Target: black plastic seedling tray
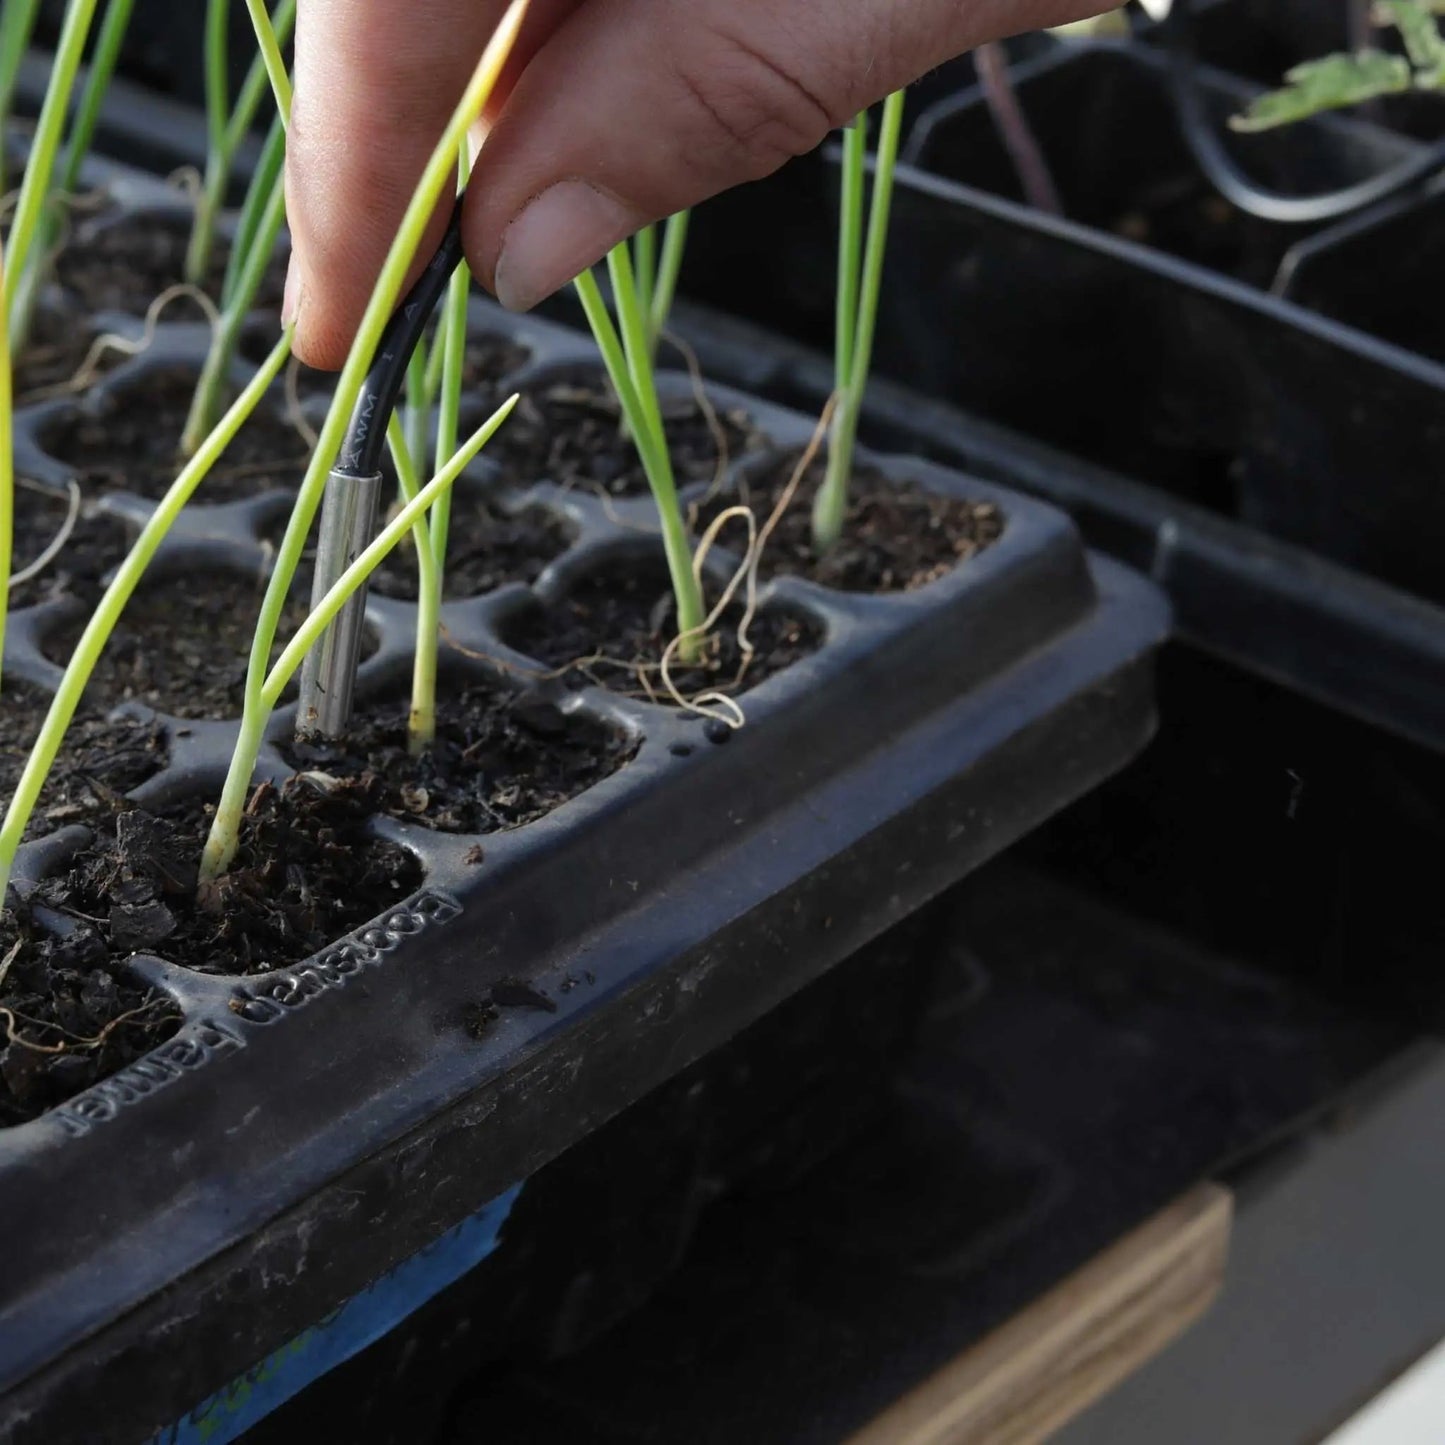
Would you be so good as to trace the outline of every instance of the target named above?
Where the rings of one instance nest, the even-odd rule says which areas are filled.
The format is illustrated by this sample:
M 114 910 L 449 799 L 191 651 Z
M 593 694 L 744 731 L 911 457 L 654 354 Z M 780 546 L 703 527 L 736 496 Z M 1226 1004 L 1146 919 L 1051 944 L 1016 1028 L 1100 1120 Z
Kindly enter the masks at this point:
M 539 823 L 479 840 L 376 820 L 376 831 L 416 853 L 425 885 L 310 961 L 237 979 L 204 975 L 138 956 L 134 972 L 174 996 L 186 1020 L 173 1041 L 0 1141 L 0 1214 L 14 1250 L 0 1298 L 0 1412 L 12 1441 L 137 1440 L 170 1426 L 238 1378 L 249 1389 L 288 1370 L 317 1322 L 397 1310 L 394 1282 L 426 1272 L 427 1247 L 464 1238 L 475 1259 L 527 1176 L 634 1100 L 734 1034 L 1127 761 L 1153 728 L 1150 657 L 1168 627 L 1165 605 L 1151 585 L 1087 551 L 1065 516 L 1028 498 L 917 460 L 877 457 L 890 476 L 997 506 L 1006 524 L 997 543 L 925 590 L 883 598 L 840 594 L 789 578 L 768 585 L 762 605 L 806 619 L 823 638 L 819 651 L 742 695 L 748 725 L 738 732 L 593 687 L 562 697 L 562 710 L 616 731 L 636 748 L 627 765 Z M 574 541 L 535 583 L 446 606 L 455 669 L 506 690 L 541 669 L 508 646 L 509 625 L 610 562 L 654 564 L 660 552 L 645 502 L 594 498 L 544 482 L 500 502 L 544 506 L 562 519 Z M 68 468 L 43 456 L 77 405 L 117 415 L 148 370 L 201 356 L 200 329 L 165 325 L 148 354 L 117 369 L 85 399 L 20 412 L 18 457 L 25 473 L 58 482 Z M 228 570 L 255 577 L 266 561 L 259 530 L 276 516 L 277 496 L 194 511 L 157 563 L 157 576 Z M 233 725 L 166 719 L 170 765 L 136 792 L 143 802 L 211 794 L 218 788 Z M 509 332 L 531 352 L 518 387 L 592 368 L 590 348 L 573 333 L 478 305 L 478 328 Z M 379 646 L 360 674 L 363 698 L 396 688 L 409 673 L 410 606 L 376 597 L 370 611 Z M 15 615 L 6 651 L 9 674 L 52 687 L 57 673 L 40 648 L 66 603 Z M 716 405 L 745 408 L 773 448 L 798 447 L 813 431 L 811 419 L 719 390 Z M 39 872 L 76 840 L 71 832 L 27 849 L 22 877 Z M 489 1001 L 498 1015 L 478 1039 L 467 1023 Z M 116 494 L 104 504 L 132 517 L 148 504 Z M 262 773 L 290 771 L 271 748 Z

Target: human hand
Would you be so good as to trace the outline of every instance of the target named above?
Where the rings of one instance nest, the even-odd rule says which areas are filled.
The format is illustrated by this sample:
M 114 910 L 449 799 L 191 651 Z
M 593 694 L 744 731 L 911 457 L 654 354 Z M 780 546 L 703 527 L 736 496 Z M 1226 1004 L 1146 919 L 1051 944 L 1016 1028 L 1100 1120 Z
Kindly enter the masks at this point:
M 636 230 L 735 185 L 767 175 L 883 96 L 983 41 L 1081 18 L 1109 7 L 1110 0 L 532 0 L 517 48 L 479 126 L 487 138 L 467 194 L 463 234 L 472 271 L 509 309 L 525 310 L 563 286 Z M 341 366 L 415 183 L 502 12 L 504 0 L 298 0 L 293 116 L 288 140 L 287 199 L 294 250 L 286 313 L 298 323 L 294 349 L 305 361 L 327 369 Z M 435 245 L 445 218 L 439 213 L 429 240 Z

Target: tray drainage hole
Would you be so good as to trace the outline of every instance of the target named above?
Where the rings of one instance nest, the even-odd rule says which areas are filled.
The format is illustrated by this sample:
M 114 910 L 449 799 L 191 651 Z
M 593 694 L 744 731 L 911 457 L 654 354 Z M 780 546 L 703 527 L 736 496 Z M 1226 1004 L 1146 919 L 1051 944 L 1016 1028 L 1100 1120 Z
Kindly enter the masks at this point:
M 726 722 L 719 718 L 714 718 L 706 721 L 703 729 L 704 735 L 709 742 L 718 745 L 726 744 L 732 738 L 733 730 Z
M 671 745 L 669 750 L 672 756 L 680 758 L 685 758 L 691 756 L 694 750 L 691 744 L 680 742 L 676 742 Z

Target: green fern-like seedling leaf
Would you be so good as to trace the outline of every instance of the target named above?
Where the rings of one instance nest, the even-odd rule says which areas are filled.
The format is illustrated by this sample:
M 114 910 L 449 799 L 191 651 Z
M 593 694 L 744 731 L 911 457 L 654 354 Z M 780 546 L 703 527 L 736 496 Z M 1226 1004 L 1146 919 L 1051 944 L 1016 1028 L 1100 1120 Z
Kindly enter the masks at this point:
M 1230 125 L 1233 130 L 1249 133 L 1263 131 L 1291 124 L 1322 112 L 1352 106 L 1380 96 L 1408 91 L 1415 78 L 1408 60 L 1373 49 L 1352 54 L 1335 54 L 1300 64 L 1285 74 L 1286 86 L 1255 98 L 1243 114 L 1230 118 Z

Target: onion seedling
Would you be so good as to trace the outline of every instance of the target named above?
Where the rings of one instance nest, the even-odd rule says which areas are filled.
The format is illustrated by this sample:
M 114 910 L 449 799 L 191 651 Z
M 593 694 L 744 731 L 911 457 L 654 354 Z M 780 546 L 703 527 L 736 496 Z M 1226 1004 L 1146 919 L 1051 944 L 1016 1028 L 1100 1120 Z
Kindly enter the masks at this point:
M 0 326 L 0 680 L 3 680 L 3 659 L 13 545 L 14 464 L 11 361 L 6 328 Z M 3 246 L 0 246 L 0 298 L 6 294 Z M 3 903 L 3 888 L 0 888 L 0 903 Z
M 9 159 L 4 149 L 4 141 L 8 133 L 16 88 L 22 63 L 30 44 L 39 10 L 39 0 L 8 0 L 0 9 L 0 190 L 4 188 Z
M 409 750 L 416 756 L 428 749 L 435 740 L 437 661 L 440 631 L 440 614 L 450 518 L 450 492 L 445 492 L 417 530 L 415 537 L 418 566 L 418 605 L 411 704 L 408 727 Z M 451 274 L 432 353 L 441 357 L 434 465 L 440 471 L 445 457 L 456 451 L 464 364 L 470 272 L 464 260 Z M 409 498 L 416 492 L 415 450 L 411 458 L 399 457 L 393 446 L 403 496 Z M 465 188 L 469 170 L 465 146 L 458 159 L 458 188 Z M 431 403 L 428 397 L 412 399 L 412 412 L 426 418 L 419 405 Z M 429 366 L 422 365 L 423 387 Z
M 284 165 L 284 118 L 278 115 L 260 165 L 254 175 L 240 219 L 241 233 L 237 237 L 222 292 L 221 307 L 181 438 L 182 454 L 191 455 L 212 428 L 223 403 L 227 380 L 259 291 L 276 251 L 276 244 L 285 218 Z
M 270 17 L 263 4 L 247 2 L 264 68 L 258 74 L 269 77 L 277 114 L 244 203 L 222 289 L 221 309 L 181 438 L 181 453 L 189 456 L 210 431 L 221 408 L 226 381 L 254 301 L 272 259 L 285 217 L 284 163 L 286 129 L 290 120 L 291 86 L 284 70 L 272 71 L 271 56 L 279 62 L 279 42 Z M 285 10 L 286 0 L 282 0 L 278 14 Z
M 35 290 L 24 282 L 33 250 L 43 257 L 44 241 L 43 218 L 52 199 L 52 181 L 66 116 L 98 0 L 68 0 L 50 80 L 35 129 L 11 227 L 9 243 L 9 273 L 12 279 L 6 299 L 6 317 L 11 355 L 18 355 L 26 339 Z
M 232 0 L 208 0 L 205 33 L 205 79 L 207 134 L 207 157 L 185 263 L 185 280 L 199 287 L 205 283 L 214 249 L 216 220 L 222 208 L 238 151 L 255 122 L 262 101 L 268 89 L 268 56 L 259 48 L 232 105 L 229 98 L 228 27 Z M 288 42 L 295 21 L 297 0 L 280 0 L 267 22 L 278 51 Z
M 646 323 L 650 357 L 655 361 L 659 343 L 664 332 L 674 299 L 686 243 L 690 212 L 684 211 L 671 216 L 664 225 L 660 257 L 658 251 L 656 226 L 647 226 L 633 238 L 633 266 L 638 298 Z
M 481 112 L 510 53 L 526 10 L 527 0 L 512 0 L 493 34 L 418 183 L 378 277 L 351 350 L 341 372 L 272 571 L 253 639 L 238 739 L 201 862 L 201 883 L 211 883 L 229 867 L 238 846 L 240 823 L 269 713 L 262 696 L 277 625 L 303 550 L 380 337 L 400 297 L 406 275 L 454 169 L 456 158 L 471 123 Z
M 621 330 L 620 336 L 590 269 L 579 276 L 574 284 L 616 395 L 628 433 L 635 444 L 657 508 L 665 553 L 676 604 L 680 660 L 690 664 L 700 660 L 707 616 L 700 583 L 693 564 L 692 547 L 680 502 L 656 389 L 650 325 L 639 298 L 629 244 L 624 241 L 607 256 L 612 292 Z
M 844 135 L 835 329 L 835 402 L 824 482 L 815 496 L 812 524 L 814 550 L 821 556 L 833 547 L 840 536 L 846 514 L 860 409 L 869 376 L 892 198 L 894 174 L 902 127 L 904 95 L 901 91 L 888 96 L 883 105 L 865 244 L 863 234 L 866 147 L 868 116 L 866 110 L 849 125 Z
M 176 478 L 149 518 L 105 593 L 74 649 L 0 827 L 0 902 L 3 898 L 16 854 L 41 792 L 97 662 L 122 613 L 171 527 L 272 383 L 290 354 L 291 334 L 289 327 L 264 363 L 214 431 Z
M 77 192 L 81 168 L 92 142 L 101 107 L 117 64 L 133 6 L 133 0 L 110 0 L 89 61 L 85 83 L 67 135 L 59 176 L 51 186 L 38 222 L 36 238 L 30 248 L 25 270 L 15 278 L 15 309 L 21 317 L 20 335 L 26 334 L 38 294 L 47 277 L 61 228 L 62 210 L 66 199 Z

